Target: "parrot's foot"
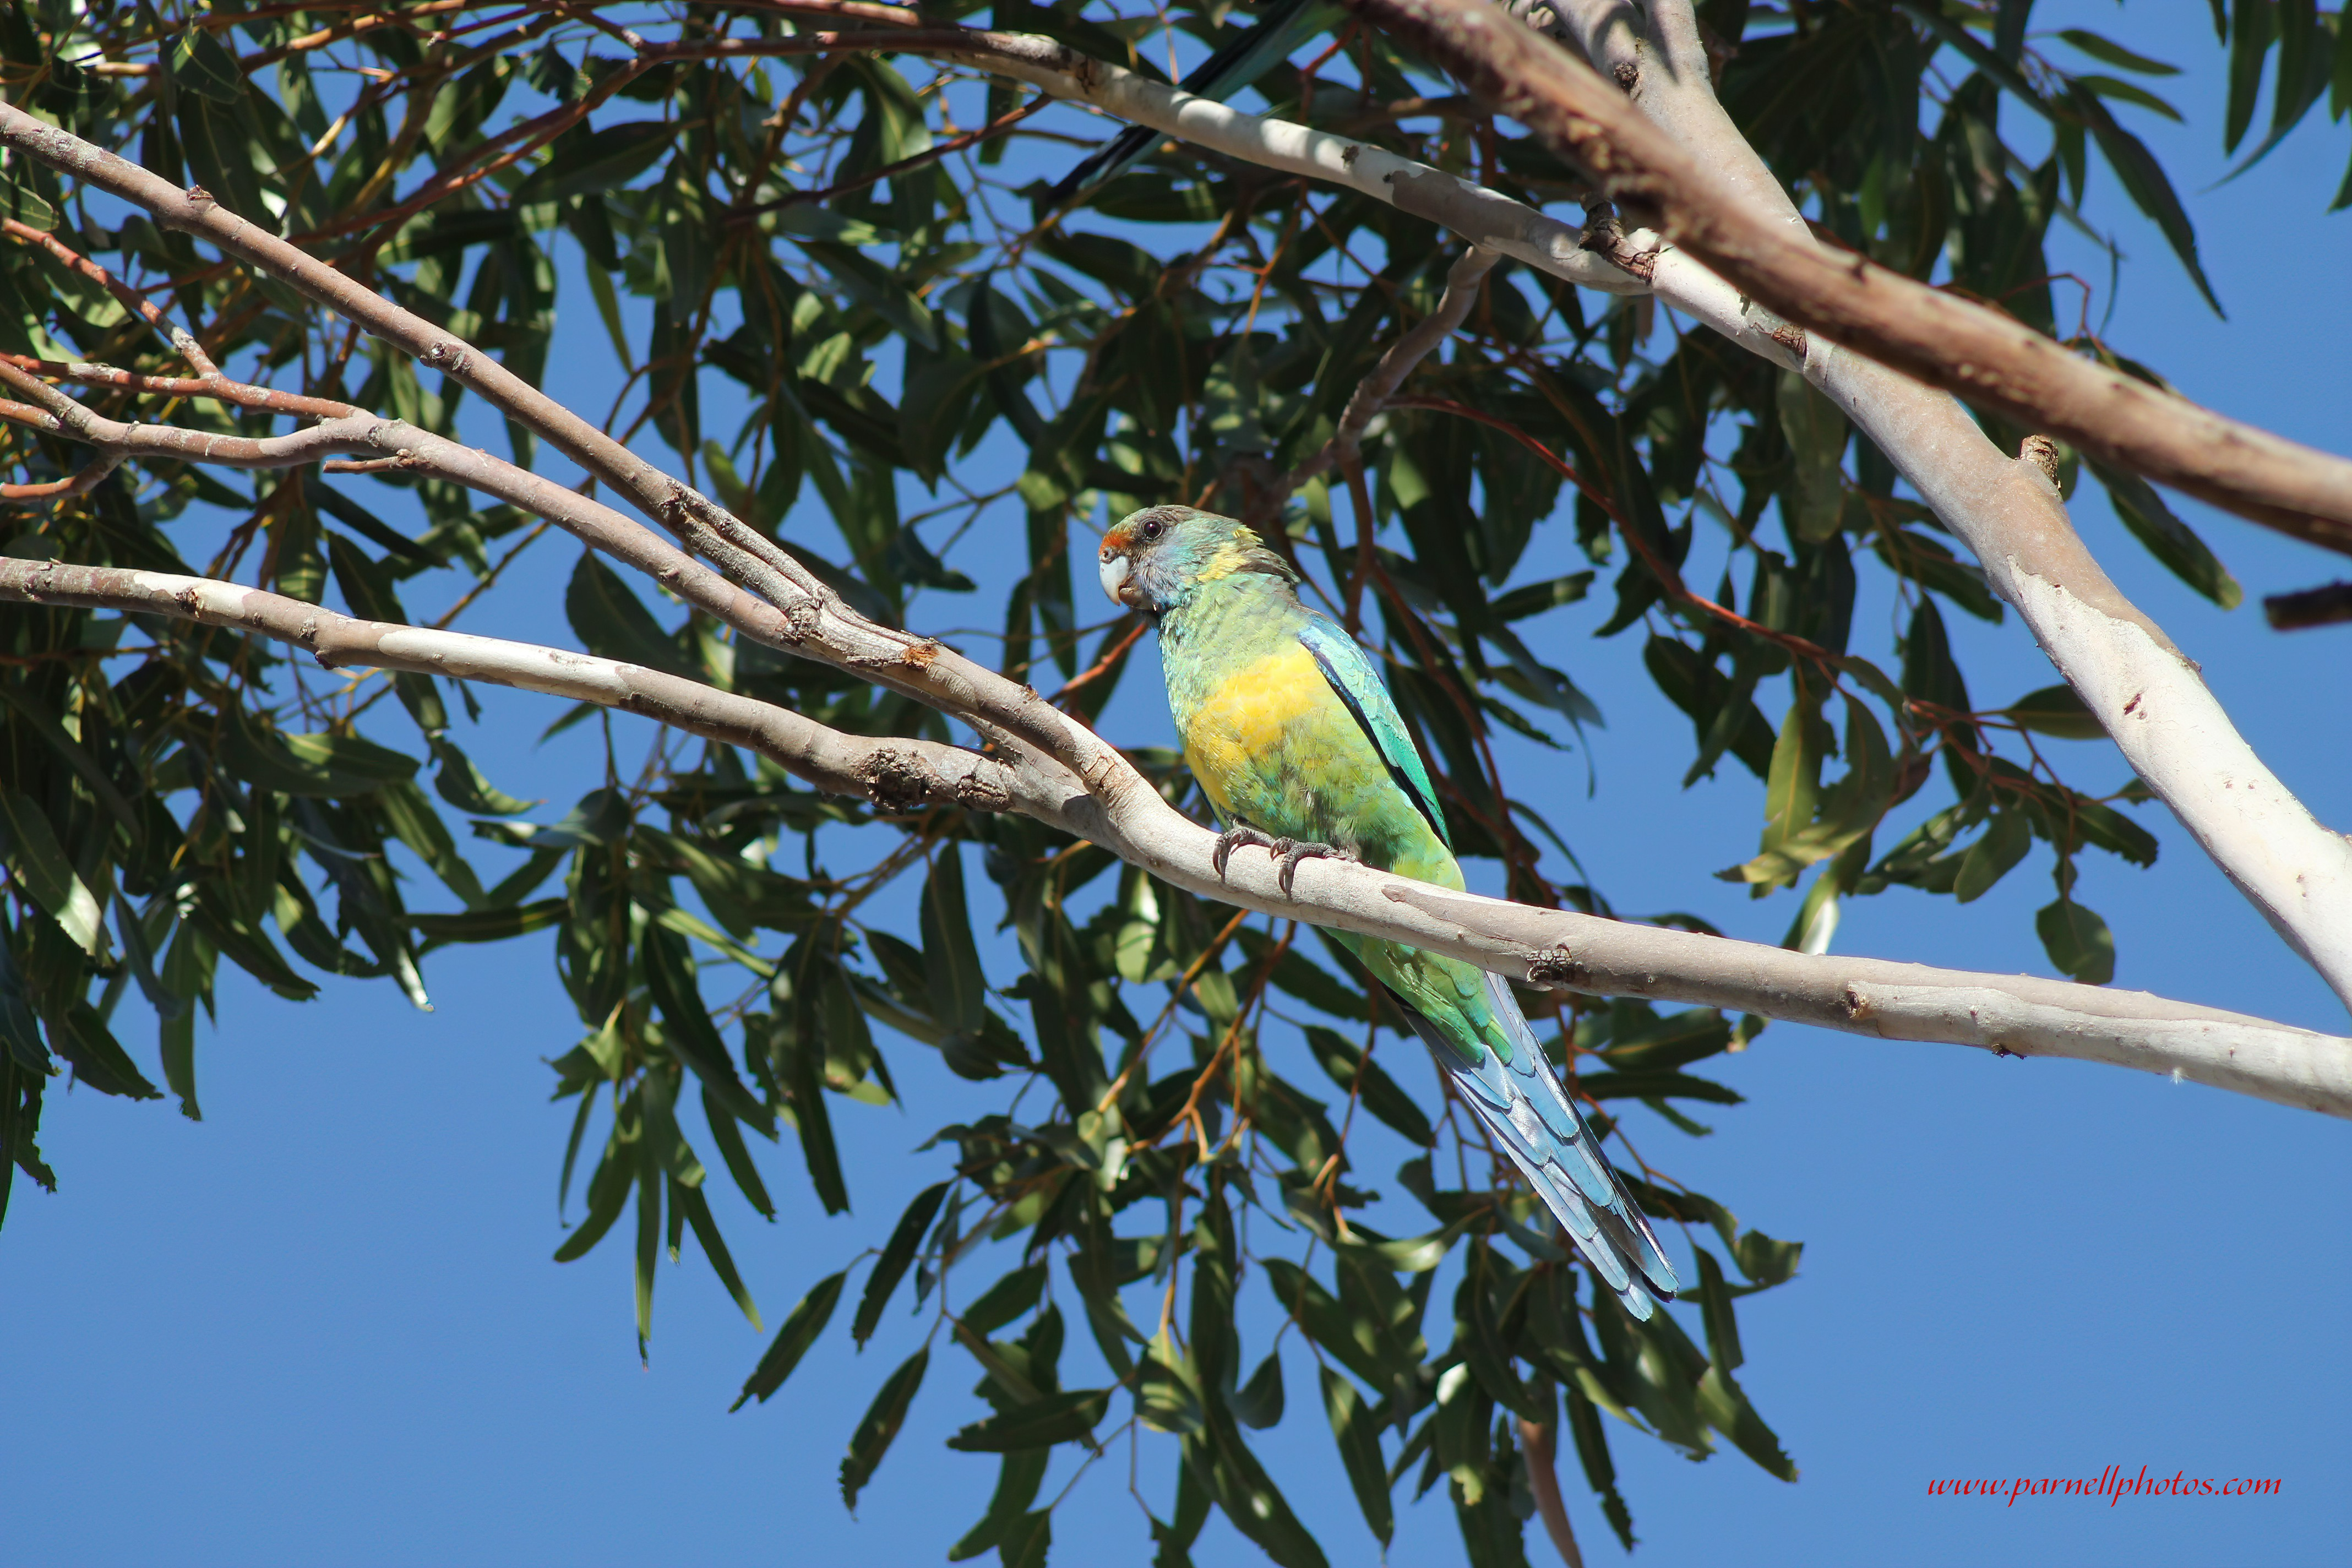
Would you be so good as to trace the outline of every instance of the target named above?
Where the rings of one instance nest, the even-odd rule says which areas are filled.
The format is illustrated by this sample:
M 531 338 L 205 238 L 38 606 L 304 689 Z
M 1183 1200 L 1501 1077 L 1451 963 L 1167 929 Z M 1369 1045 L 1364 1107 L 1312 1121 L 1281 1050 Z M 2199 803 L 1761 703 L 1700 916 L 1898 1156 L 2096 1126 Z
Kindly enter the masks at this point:
M 1302 842 L 1285 838 L 1276 840 L 1271 847 L 1276 858 L 1278 885 L 1286 897 L 1293 896 L 1292 885 L 1298 864 L 1307 858 L 1331 858 L 1353 862 L 1357 858 L 1333 846 L 1316 842 Z
M 1228 861 L 1236 848 L 1246 847 L 1266 847 L 1279 854 L 1278 845 L 1288 844 L 1287 840 L 1277 840 L 1255 828 L 1245 825 L 1237 825 L 1221 831 L 1213 857 L 1213 865 L 1220 879 L 1225 879 Z

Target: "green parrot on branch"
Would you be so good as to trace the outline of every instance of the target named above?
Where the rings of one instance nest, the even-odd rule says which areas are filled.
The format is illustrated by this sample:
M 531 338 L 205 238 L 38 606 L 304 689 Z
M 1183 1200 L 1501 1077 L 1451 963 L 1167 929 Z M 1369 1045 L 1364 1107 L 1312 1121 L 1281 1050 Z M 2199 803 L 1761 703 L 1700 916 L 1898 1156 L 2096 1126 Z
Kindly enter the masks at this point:
M 1428 773 L 1370 658 L 1343 628 L 1300 603 L 1296 572 L 1241 522 L 1186 507 L 1163 505 L 1133 512 L 1104 536 L 1097 564 L 1106 594 L 1151 620 L 1159 632 L 1170 705 L 1185 756 L 1224 827 L 1215 857 L 1220 874 L 1238 848 L 1270 848 L 1286 891 L 1301 859 L 1336 856 L 1454 890 L 1465 887 Z M 1507 981 L 1473 964 L 1405 945 L 1333 930 L 1330 933 L 1388 991 L 1455 1089 L 1570 1234 L 1580 1256 L 1638 1319 L 1680 1287 L 1657 1239 L 1559 1084 Z

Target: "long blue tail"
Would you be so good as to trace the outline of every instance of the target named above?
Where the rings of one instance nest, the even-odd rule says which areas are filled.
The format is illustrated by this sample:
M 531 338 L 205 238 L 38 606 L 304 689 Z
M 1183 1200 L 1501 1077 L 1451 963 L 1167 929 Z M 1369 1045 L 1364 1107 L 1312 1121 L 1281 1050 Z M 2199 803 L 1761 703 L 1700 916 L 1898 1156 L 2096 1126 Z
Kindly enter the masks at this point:
M 1505 1062 L 1491 1049 L 1472 1068 L 1423 1016 L 1405 1006 L 1406 1016 L 1469 1104 L 1570 1236 L 1579 1253 L 1637 1319 L 1647 1320 L 1653 1312 L 1652 1297 L 1670 1300 L 1682 1288 L 1652 1228 L 1597 1148 L 1580 1115 L 1565 1096 L 1506 980 L 1490 973 L 1486 976 L 1490 1004 L 1513 1041 L 1512 1060 Z

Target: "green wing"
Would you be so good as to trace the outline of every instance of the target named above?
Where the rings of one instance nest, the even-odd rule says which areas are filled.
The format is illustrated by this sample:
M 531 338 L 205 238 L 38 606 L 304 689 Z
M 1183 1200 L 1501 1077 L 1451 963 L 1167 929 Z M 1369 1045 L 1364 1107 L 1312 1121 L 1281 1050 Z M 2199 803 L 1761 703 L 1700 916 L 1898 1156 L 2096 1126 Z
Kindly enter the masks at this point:
M 1452 847 L 1439 803 L 1423 763 L 1384 683 L 1366 652 L 1339 626 L 1321 616 L 1311 615 L 1297 635 L 1381 756 L 1390 773 L 1449 850 Z

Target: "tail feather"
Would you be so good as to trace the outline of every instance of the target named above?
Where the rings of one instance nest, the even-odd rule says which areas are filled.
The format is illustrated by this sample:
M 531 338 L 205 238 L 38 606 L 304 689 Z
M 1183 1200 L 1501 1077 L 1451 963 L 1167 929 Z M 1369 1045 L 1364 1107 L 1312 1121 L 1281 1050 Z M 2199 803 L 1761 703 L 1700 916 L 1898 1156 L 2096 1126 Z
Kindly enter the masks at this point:
M 1480 1119 L 1568 1232 L 1580 1255 L 1637 1319 L 1648 1319 L 1653 1297 L 1671 1300 L 1681 1285 L 1648 1222 L 1600 1153 L 1583 1120 L 1562 1091 L 1505 979 L 1487 974 L 1488 1002 L 1512 1040 L 1512 1059 L 1507 1063 L 1490 1050 L 1475 1068 L 1431 1021 L 1407 1005 L 1403 1012 Z

